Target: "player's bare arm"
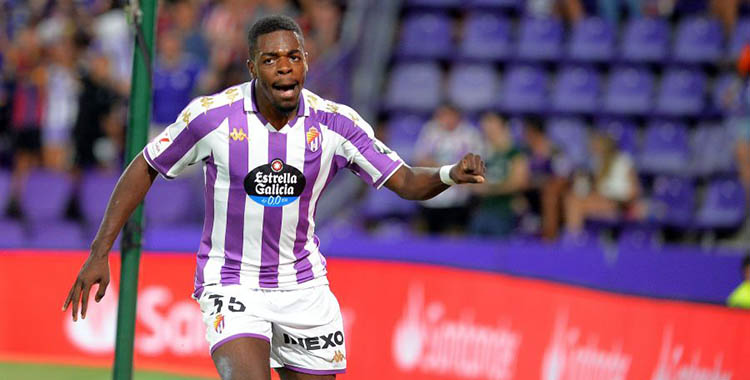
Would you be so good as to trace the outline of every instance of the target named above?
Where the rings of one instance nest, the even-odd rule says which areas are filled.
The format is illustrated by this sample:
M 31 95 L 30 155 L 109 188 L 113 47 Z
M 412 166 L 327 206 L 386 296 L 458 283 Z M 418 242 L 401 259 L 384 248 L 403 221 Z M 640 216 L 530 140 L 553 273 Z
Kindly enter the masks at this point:
M 127 168 L 119 180 L 110 199 L 102 222 L 92 243 L 89 256 L 83 265 L 69 292 L 63 306 L 63 312 L 72 304 L 72 317 L 75 322 L 78 318 L 79 302 L 82 319 L 86 317 L 89 294 L 93 285 L 98 283 L 98 289 L 94 301 L 99 302 L 105 294 L 110 279 L 109 270 L 108 254 L 118 234 L 137 205 L 141 203 L 158 173 L 149 166 L 142 155 L 138 155 Z
M 404 164 L 385 184 L 386 187 L 393 191 L 401 197 L 410 200 L 427 200 L 439 194 L 450 187 L 441 179 L 440 172 L 441 168 L 417 167 L 410 167 Z M 449 175 L 451 180 L 458 184 L 484 183 L 485 166 L 480 156 L 472 153 L 468 153 L 455 165 L 450 168 Z

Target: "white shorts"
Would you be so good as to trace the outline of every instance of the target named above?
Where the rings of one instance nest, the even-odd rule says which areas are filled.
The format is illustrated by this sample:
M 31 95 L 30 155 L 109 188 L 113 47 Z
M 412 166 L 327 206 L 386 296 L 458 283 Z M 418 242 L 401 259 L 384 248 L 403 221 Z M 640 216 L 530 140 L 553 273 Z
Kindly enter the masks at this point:
M 344 373 L 346 368 L 346 354 L 343 324 L 339 303 L 327 285 L 295 290 L 277 290 L 253 289 L 237 285 L 228 286 L 207 286 L 198 300 L 206 329 L 206 337 L 209 343 L 211 354 L 223 344 L 237 338 L 250 337 L 266 340 L 271 344 L 270 363 L 272 368 L 285 367 L 294 371 L 310 374 L 320 375 Z

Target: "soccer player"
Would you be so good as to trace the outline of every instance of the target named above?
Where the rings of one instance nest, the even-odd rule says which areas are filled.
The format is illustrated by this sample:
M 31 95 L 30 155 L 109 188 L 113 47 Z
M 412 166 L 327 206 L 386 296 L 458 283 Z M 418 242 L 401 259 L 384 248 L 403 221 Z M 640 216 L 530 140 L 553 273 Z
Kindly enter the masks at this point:
M 413 168 L 405 165 L 397 155 L 374 137 L 372 128 L 347 106 L 324 100 L 303 88 L 307 71 L 306 54 L 299 26 L 290 17 L 270 16 L 255 22 L 248 35 L 250 59 L 247 64 L 252 80 L 211 96 L 197 98 L 127 167 L 115 188 L 86 262 L 82 267 L 64 303 L 63 310 L 72 304 L 72 318 L 85 318 L 91 286 L 97 283 L 96 302 L 104 296 L 109 280 L 108 251 L 132 211 L 142 201 L 157 174 L 172 179 L 191 164 L 204 163 L 206 212 L 203 233 L 198 251 L 194 294 L 203 314 L 212 358 L 222 379 L 270 379 L 269 363 L 285 379 L 333 379 L 347 367 L 340 305 L 328 287 L 325 258 L 320 253 L 313 220 L 318 199 L 336 172 L 346 167 L 375 188 L 385 186 L 405 199 L 419 200 L 431 198 L 455 184 L 484 182 L 484 164 L 478 155 L 468 154 L 456 164 L 437 168 Z

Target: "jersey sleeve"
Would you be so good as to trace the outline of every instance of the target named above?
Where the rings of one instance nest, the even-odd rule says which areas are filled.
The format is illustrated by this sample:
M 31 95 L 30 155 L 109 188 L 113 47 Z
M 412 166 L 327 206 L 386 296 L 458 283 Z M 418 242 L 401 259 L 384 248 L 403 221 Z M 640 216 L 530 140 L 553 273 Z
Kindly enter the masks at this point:
M 337 115 L 332 127 L 336 132 L 342 136 L 343 140 L 337 150 L 337 154 L 347 158 L 347 167 L 364 181 L 378 190 L 404 163 L 397 153 L 389 148 L 374 136 L 374 132 L 371 126 L 357 115 L 353 110 L 349 110 L 350 114 L 346 116 L 342 115 Z
M 195 100 L 181 112 L 176 121 L 168 126 L 150 142 L 146 146 L 143 151 L 143 155 L 148 164 L 164 177 L 168 179 L 173 179 L 183 172 L 185 168 L 206 158 L 210 155 L 210 147 L 194 132 L 199 129 L 198 124 L 204 120 L 199 117 L 201 110 L 195 106 Z

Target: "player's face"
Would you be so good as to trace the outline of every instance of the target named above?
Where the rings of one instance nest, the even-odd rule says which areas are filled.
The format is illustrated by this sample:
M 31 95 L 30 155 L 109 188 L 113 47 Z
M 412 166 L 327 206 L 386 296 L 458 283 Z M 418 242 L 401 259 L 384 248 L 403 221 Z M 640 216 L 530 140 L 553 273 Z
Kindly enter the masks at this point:
M 300 93 L 303 87 L 307 70 L 306 53 L 295 33 L 291 31 L 282 30 L 258 36 L 257 52 L 248 63 L 248 67 L 253 77 L 257 78 L 259 95 L 265 97 L 275 108 L 283 113 L 289 113 L 295 110 L 298 104 Z

